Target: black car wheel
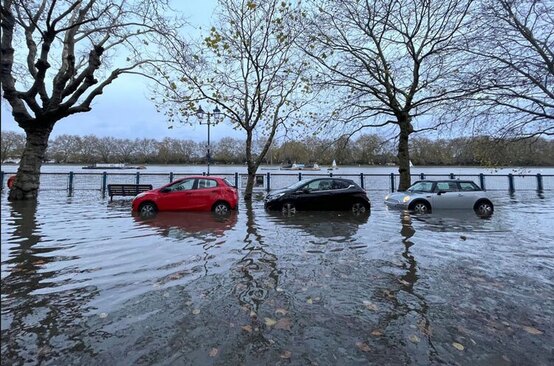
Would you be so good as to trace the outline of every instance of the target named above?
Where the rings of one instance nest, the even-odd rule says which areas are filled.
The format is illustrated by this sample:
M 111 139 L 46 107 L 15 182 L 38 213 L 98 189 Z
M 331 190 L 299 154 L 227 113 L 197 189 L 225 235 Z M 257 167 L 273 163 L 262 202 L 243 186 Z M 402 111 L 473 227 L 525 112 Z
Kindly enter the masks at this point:
M 493 205 L 490 201 L 484 200 L 480 201 L 476 204 L 474 209 L 477 215 L 484 217 L 487 217 L 492 215 L 494 211 L 494 209 Z
M 218 202 L 213 206 L 212 211 L 217 215 L 221 215 L 219 216 L 227 215 L 230 211 L 230 206 L 225 202 Z
M 412 204 L 410 209 L 414 211 L 415 213 L 420 214 L 424 214 L 431 213 L 431 209 L 430 205 L 426 202 L 422 201 L 417 201 L 413 204 Z
M 352 211 L 355 215 L 362 214 L 366 213 L 368 210 L 365 204 L 364 203 L 359 201 L 360 202 L 354 202 L 352 205 Z
M 284 202 L 282 206 L 282 213 L 290 214 L 294 214 L 296 212 L 296 208 L 293 202 Z
M 150 217 L 156 215 L 157 211 L 157 208 L 155 204 L 151 202 L 144 202 L 139 208 L 139 212 L 141 217 Z

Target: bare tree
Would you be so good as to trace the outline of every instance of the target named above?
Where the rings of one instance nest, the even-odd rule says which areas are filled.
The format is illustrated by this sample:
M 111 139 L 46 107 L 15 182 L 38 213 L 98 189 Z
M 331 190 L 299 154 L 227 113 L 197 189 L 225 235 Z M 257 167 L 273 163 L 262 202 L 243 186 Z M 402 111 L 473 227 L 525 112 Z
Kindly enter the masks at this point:
M 255 175 L 269 148 L 277 130 L 293 123 L 294 117 L 307 102 L 307 98 L 299 98 L 306 83 L 303 77 L 307 65 L 294 45 L 298 32 L 297 26 L 301 15 L 299 7 L 277 0 L 250 1 L 220 0 L 218 21 L 195 54 L 185 45 L 176 41 L 165 45 L 164 53 L 169 55 L 176 62 L 168 69 L 160 71 L 163 94 L 158 100 L 160 108 L 164 108 L 171 122 L 181 121 L 195 113 L 201 101 L 218 107 L 230 122 L 245 133 L 245 144 L 248 178 L 244 198 L 251 199 Z M 258 153 L 254 155 L 254 141 L 262 137 L 266 142 Z M 190 69 L 189 64 L 196 62 L 196 68 Z
M 11 106 L 14 119 L 26 134 L 26 144 L 14 184 L 9 195 L 10 200 L 35 199 L 39 186 L 40 170 L 46 151 L 50 134 L 56 122 L 73 114 L 90 111 L 92 102 L 111 83 L 122 74 L 131 73 L 148 60 L 144 59 L 146 45 L 154 34 L 169 33 L 169 28 L 163 13 L 166 7 L 166 0 L 45 0 L 37 1 L 15 0 L 2 0 L 1 11 L 1 63 L 0 78 L 2 85 L 3 96 Z M 121 67 L 116 67 L 108 63 L 110 59 Z
M 214 160 L 228 163 L 235 162 L 241 162 L 241 158 L 244 154 L 245 150 L 243 146 L 244 145 L 242 141 L 238 139 L 230 137 L 224 137 L 215 144 L 214 151 Z
M 24 147 L 25 143 L 25 137 L 23 134 L 12 131 L 1 131 L 1 137 L 0 162 L 4 163 L 6 160 L 20 157 Z
M 309 2 L 313 11 L 306 26 L 309 31 L 309 39 L 304 41 L 306 51 L 320 66 L 323 85 L 333 88 L 334 98 L 339 101 L 337 109 L 331 115 L 332 123 L 342 120 L 351 126 L 351 133 L 363 128 L 393 126 L 398 133 L 399 189 L 404 190 L 410 185 L 409 148 L 409 138 L 412 133 L 436 128 L 439 121 L 432 118 L 433 111 L 470 92 L 453 77 L 459 67 L 457 56 L 459 52 L 454 46 L 459 40 L 467 25 L 469 9 L 474 0 L 449 0 L 441 1 L 419 0 L 385 0 L 363 1 L 315 0 Z
M 474 18 L 477 25 L 472 33 L 467 34 L 467 50 L 473 66 L 465 77 L 465 82 L 482 86 L 483 91 L 473 99 L 464 114 L 473 120 L 479 132 L 486 132 L 504 138 L 516 137 L 520 138 L 554 135 L 554 2 L 538 0 L 481 0 L 481 4 Z
M 355 162 L 363 164 L 375 164 L 377 156 L 382 153 L 384 143 L 383 139 L 376 135 L 366 135 L 364 134 L 357 138 L 354 144 L 353 149 L 354 147 Z
M 104 137 L 97 140 L 96 151 L 98 156 L 100 160 L 97 162 L 106 163 L 111 162 L 114 156 L 118 142 L 118 140 L 112 137 Z
M 150 161 L 157 153 L 158 142 L 156 140 L 148 138 L 140 139 L 135 140 L 136 148 L 136 155 L 134 156 L 135 160 L 134 162 L 143 164 Z
M 73 163 L 80 162 L 80 136 L 70 135 L 65 134 L 57 137 L 53 140 L 49 142 L 47 153 L 55 162 L 60 163 Z

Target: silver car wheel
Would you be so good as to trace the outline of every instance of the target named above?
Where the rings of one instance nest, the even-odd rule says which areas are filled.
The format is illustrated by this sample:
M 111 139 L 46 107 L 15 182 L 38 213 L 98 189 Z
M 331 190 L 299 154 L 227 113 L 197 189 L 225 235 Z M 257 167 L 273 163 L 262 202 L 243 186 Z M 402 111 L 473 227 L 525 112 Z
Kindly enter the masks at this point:
M 214 213 L 218 215 L 226 215 L 228 212 L 229 214 L 229 208 L 227 204 L 223 203 L 218 203 L 214 208 Z
M 156 208 L 154 204 L 150 203 L 144 203 L 140 208 L 140 215 L 144 217 L 149 217 L 155 215 L 156 211 Z
M 491 204 L 487 202 L 483 202 L 479 204 L 476 211 L 478 214 L 479 215 L 484 216 L 488 216 L 492 215 L 493 211 L 493 208 Z
M 425 214 L 430 212 L 429 206 L 425 203 L 421 202 L 417 202 L 413 207 L 413 209 L 416 213 L 421 214 Z

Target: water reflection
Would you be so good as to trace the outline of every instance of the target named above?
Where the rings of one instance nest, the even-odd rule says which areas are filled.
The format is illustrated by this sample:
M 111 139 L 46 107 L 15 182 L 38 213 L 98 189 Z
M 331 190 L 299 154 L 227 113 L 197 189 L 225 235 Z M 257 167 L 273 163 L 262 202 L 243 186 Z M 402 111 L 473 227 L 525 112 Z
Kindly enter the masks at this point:
M 244 239 L 245 244 L 242 249 L 243 256 L 237 263 L 238 268 L 237 272 L 240 276 L 236 282 L 235 290 L 237 293 L 240 303 L 255 313 L 257 313 L 261 304 L 267 299 L 269 291 L 276 288 L 279 280 L 279 272 L 277 268 L 277 256 L 269 250 L 269 246 L 265 242 L 264 238 L 258 228 L 254 211 L 251 202 L 246 204 L 246 235 Z
M 351 212 L 325 211 L 301 211 L 294 214 L 284 214 L 278 211 L 267 211 L 268 219 L 276 224 L 302 231 L 305 235 L 322 238 L 335 238 L 350 239 L 356 235 L 360 227 L 368 222 L 370 216 L 369 212 L 361 214 L 355 214 Z
M 554 315 L 548 299 L 552 298 L 552 234 L 546 222 L 552 218 L 552 200 L 520 203 L 512 208 L 509 198 L 489 221 L 466 212 L 419 216 L 399 211 L 373 210 L 372 219 L 351 217 L 345 213 L 313 212 L 287 217 L 265 211 L 261 204 L 242 206 L 238 215 L 219 221 L 206 214 L 189 213 L 162 215 L 146 221 L 131 217 L 128 202 L 107 204 L 94 198 L 74 197 L 59 210 L 60 196 L 45 200 L 42 195 L 39 207 L 2 203 L 2 360 L 4 364 L 201 365 L 207 364 L 244 365 L 289 364 L 299 365 L 406 364 L 496 364 L 509 358 L 513 364 L 548 364 Z M 465 345 L 464 352 L 453 347 L 453 341 Z M 466 231 L 463 244 L 457 231 Z
M 56 263 L 70 258 L 53 255 L 58 249 L 55 244 L 45 246 L 47 241 L 41 234 L 41 225 L 37 218 L 37 203 L 32 201 L 9 203 L 11 220 L 6 220 L 10 237 L 3 238 L 3 245 L 9 246 L 9 258 L 2 261 L 3 273 L 8 273 L 1 281 L 2 295 L 1 330 L 3 363 L 39 363 L 59 353 L 61 349 L 91 354 L 92 352 L 81 336 L 86 330 L 81 321 L 81 314 L 86 311 L 86 303 L 98 293 L 94 287 L 75 289 L 56 293 L 56 278 L 64 273 L 49 268 L 54 267 Z
M 426 229 L 438 232 L 450 232 L 473 231 L 483 230 L 490 226 L 494 220 L 494 216 L 484 217 L 477 215 L 473 212 L 468 210 L 443 210 L 445 211 L 435 212 L 430 214 L 420 215 L 411 215 L 407 212 L 403 212 L 403 215 L 407 215 L 416 220 L 424 224 Z
M 148 226 L 155 229 L 160 235 L 176 239 L 183 239 L 189 237 L 193 237 L 204 238 L 208 236 L 223 237 L 225 233 L 237 224 L 237 211 L 232 211 L 227 215 L 222 216 L 209 212 L 160 212 L 153 216 L 149 217 L 142 217 L 138 214 L 134 213 L 133 218 L 140 226 Z
M 418 263 L 412 249 L 416 245 L 412 239 L 416 232 L 410 212 L 406 211 L 401 211 L 399 216 L 400 220 L 400 231 L 402 246 L 401 261 L 395 265 L 399 271 L 394 271 L 397 275 L 393 277 L 393 281 L 385 284 L 385 288 L 378 292 L 379 301 L 386 303 L 391 308 L 379 320 L 377 328 L 373 331 L 372 335 L 381 335 L 385 333 L 390 333 L 389 329 L 396 329 L 401 332 L 397 336 L 418 345 L 419 351 L 411 356 L 416 364 L 426 364 L 438 362 L 438 352 L 433 343 L 429 307 L 424 290 L 416 287 L 420 276 L 418 272 Z M 384 340 L 387 347 L 394 347 L 395 335 Z

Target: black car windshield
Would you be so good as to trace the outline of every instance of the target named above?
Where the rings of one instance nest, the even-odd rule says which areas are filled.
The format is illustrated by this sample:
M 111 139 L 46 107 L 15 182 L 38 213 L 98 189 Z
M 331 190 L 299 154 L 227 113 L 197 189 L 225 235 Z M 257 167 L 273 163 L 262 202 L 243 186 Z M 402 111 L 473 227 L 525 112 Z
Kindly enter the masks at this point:
M 406 190 L 409 192 L 432 192 L 433 184 L 432 182 L 416 182 Z
M 287 189 L 289 189 L 294 190 L 299 188 L 304 185 L 309 181 L 307 180 L 302 180 L 288 186 Z

